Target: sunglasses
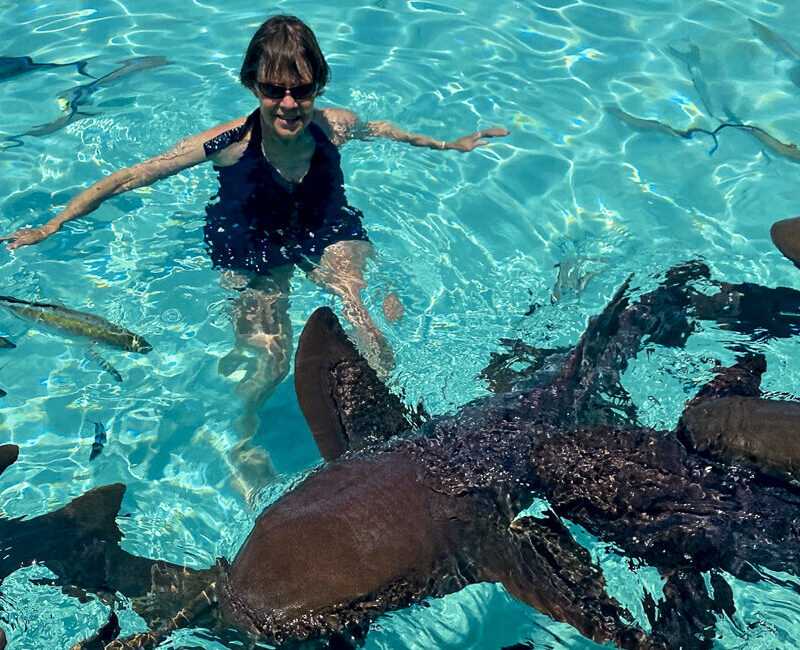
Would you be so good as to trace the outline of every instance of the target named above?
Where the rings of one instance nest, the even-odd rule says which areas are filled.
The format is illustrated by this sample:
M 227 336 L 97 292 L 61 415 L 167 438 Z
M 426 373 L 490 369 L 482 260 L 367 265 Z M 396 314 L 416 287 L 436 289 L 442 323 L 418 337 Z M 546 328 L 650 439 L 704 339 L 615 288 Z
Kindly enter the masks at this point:
M 264 97 L 275 100 L 283 99 L 287 92 L 297 101 L 310 99 L 315 93 L 318 86 L 314 83 L 303 84 L 291 87 L 287 87 L 270 83 L 262 82 L 258 82 L 257 85 L 259 90 Z

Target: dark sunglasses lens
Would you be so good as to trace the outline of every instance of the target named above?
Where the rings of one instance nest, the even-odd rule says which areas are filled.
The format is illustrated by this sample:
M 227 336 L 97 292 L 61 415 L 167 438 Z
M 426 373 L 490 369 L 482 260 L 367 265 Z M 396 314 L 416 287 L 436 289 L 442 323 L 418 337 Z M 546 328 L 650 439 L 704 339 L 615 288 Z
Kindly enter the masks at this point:
M 302 100 L 310 97 L 314 94 L 315 90 L 315 86 L 314 82 L 309 84 L 304 84 L 296 86 L 290 89 L 290 94 L 296 99 Z
M 262 94 L 266 97 L 272 99 L 281 99 L 284 97 L 286 89 L 285 87 L 273 84 L 267 83 L 260 83 L 259 86 Z
M 316 88 L 316 84 L 312 83 L 295 86 L 291 88 L 264 82 L 266 83 L 259 83 L 259 87 L 262 94 L 269 99 L 283 99 L 287 90 L 295 100 L 304 100 L 309 98 L 314 95 Z

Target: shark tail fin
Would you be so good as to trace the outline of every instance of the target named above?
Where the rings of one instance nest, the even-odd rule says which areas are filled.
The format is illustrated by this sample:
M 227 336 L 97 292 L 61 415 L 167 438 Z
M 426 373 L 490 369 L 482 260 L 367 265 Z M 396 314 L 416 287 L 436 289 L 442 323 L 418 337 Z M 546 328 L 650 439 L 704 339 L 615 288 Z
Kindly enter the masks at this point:
M 4 553 L 0 560 L 0 581 L 16 570 L 35 561 L 45 563 L 64 583 L 87 587 L 100 586 L 106 583 L 106 566 L 97 559 L 106 555 L 104 549 L 117 549 L 122 535 L 115 521 L 126 487 L 121 484 L 114 484 L 92 489 L 59 509 L 27 520 L 17 519 L 0 519 L 0 537 L 3 541 Z
M 327 461 L 334 460 L 347 451 L 355 451 L 379 443 L 408 428 L 413 424 L 410 412 L 396 395 L 392 394 L 346 336 L 335 314 L 327 306 L 316 310 L 308 320 L 300 336 L 295 359 L 295 387 L 298 403 L 312 433 L 321 455 Z

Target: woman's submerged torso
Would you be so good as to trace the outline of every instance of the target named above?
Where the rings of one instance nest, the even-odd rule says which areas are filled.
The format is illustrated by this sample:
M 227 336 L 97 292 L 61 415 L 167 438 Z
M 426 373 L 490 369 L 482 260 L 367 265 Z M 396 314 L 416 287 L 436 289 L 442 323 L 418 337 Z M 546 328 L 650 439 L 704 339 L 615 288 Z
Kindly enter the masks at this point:
M 357 239 L 367 240 L 366 232 L 361 224 L 361 213 L 347 205 L 338 149 L 328 138 L 320 126 L 312 122 L 308 127 L 315 144 L 307 174 L 297 183 L 286 180 L 264 155 L 261 144 L 262 136 L 258 109 L 240 126 L 224 132 L 204 144 L 205 154 L 210 157 L 249 136 L 245 149 L 237 161 L 227 166 L 215 166 L 219 179 L 219 189 L 206 209 L 205 241 L 215 267 L 244 270 L 266 275 L 273 268 L 290 264 L 302 264 L 319 257 L 327 246 L 337 241 Z

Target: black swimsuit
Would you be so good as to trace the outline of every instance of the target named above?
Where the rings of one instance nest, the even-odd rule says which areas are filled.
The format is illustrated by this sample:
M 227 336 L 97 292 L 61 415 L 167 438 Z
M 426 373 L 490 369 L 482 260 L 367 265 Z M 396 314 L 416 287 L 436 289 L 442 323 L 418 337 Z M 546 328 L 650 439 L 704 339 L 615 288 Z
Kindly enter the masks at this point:
M 312 122 L 308 128 L 316 144 L 307 175 L 297 184 L 283 178 L 262 153 L 259 111 L 255 110 L 241 126 L 223 133 L 204 144 L 205 154 L 209 156 L 240 140 L 251 130 L 250 140 L 241 158 L 233 166 L 215 167 L 219 176 L 219 190 L 206 209 L 207 221 L 204 230 L 204 240 L 215 268 L 227 268 L 267 274 L 274 268 L 290 264 L 305 265 L 318 259 L 327 246 L 342 240 L 369 240 L 361 222 L 362 212 L 347 205 L 338 149 L 332 144 L 320 127 Z

